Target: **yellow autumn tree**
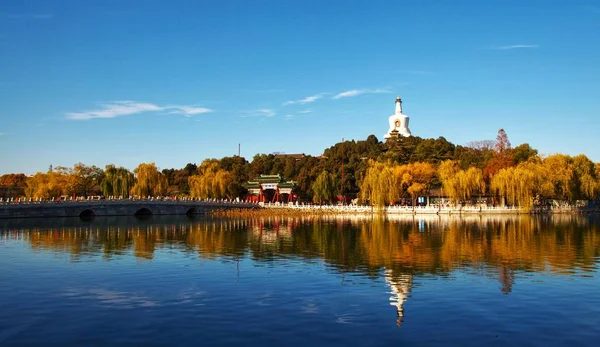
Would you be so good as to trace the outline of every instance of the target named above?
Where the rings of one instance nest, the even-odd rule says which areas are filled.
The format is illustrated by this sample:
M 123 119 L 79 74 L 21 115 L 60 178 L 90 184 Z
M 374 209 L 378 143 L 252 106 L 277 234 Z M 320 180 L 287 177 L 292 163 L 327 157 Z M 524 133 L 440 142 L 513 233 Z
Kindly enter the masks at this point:
M 360 196 L 362 201 L 368 202 L 372 205 L 382 207 L 390 204 L 396 201 L 400 197 L 399 190 L 400 183 L 398 179 L 398 173 L 391 163 L 381 163 L 371 160 L 367 169 L 364 177 L 360 185 Z
M 554 192 L 549 198 L 572 200 L 574 196 L 571 186 L 572 181 L 574 177 L 574 171 L 571 157 L 563 154 L 555 154 L 549 156 L 542 161 L 542 163 L 545 168 L 546 180 L 552 184 Z
M 485 183 L 482 170 L 474 167 L 464 170 L 460 169 L 458 162 L 452 160 L 448 160 L 441 163 L 437 170 L 438 176 L 442 184 L 443 191 L 454 203 L 458 203 L 460 201 L 467 201 L 476 195 L 485 193 Z
M 456 174 L 460 171 L 460 167 L 457 161 L 451 160 L 446 160 L 441 163 L 438 168 L 437 173 L 439 179 L 442 184 L 442 194 L 447 196 L 453 201 L 457 201 L 459 198 L 459 190 L 457 186 L 456 179 Z
M 63 195 L 69 194 L 70 178 L 66 170 L 59 167 L 46 173 L 37 172 L 34 176 L 27 178 L 26 184 L 27 184 L 25 191 L 26 196 L 30 198 L 38 198 L 47 199 L 59 197 Z
M 210 198 L 218 198 L 216 199 L 226 198 L 233 199 L 235 194 L 234 183 L 232 173 L 221 168 L 219 162 L 215 159 L 208 159 L 203 161 L 198 169 L 198 175 L 189 176 L 188 181 L 190 189 L 190 195 L 193 197 L 205 199 Z
M 587 199 L 591 200 L 597 198 L 599 192 L 598 181 L 598 177 L 595 171 L 595 164 L 586 156 L 582 154 L 573 157 L 572 161 L 575 177 L 575 181 L 571 188 L 577 192 L 577 198 Z
M 436 172 L 435 168 L 429 163 L 417 162 L 397 167 L 398 178 L 401 183 L 402 190 L 401 195 L 404 191 L 409 194 L 411 198 L 414 207 L 417 197 L 418 197 L 428 192 Z
M 136 180 L 131 190 L 132 194 L 143 197 L 152 196 L 158 196 L 166 194 L 168 188 L 168 184 L 166 176 L 159 172 L 157 166 L 153 163 L 143 163 L 138 165 L 138 167 L 134 170 L 135 180 Z

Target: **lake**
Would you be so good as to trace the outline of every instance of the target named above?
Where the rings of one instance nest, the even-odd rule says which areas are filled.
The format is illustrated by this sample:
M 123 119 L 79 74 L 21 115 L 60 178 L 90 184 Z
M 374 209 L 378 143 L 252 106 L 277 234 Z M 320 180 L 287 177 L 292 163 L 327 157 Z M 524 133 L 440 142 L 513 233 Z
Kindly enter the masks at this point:
M 188 345 L 251 346 L 278 345 L 292 346 L 347 345 L 370 346 L 410 345 L 497 346 L 595 346 L 600 340 L 600 216 L 527 216 L 410 216 L 387 219 L 368 216 L 243 218 L 227 219 L 205 217 L 153 216 L 142 219 L 126 217 L 104 217 L 86 221 L 76 218 L 36 220 L 0 220 L 0 346 L 54 345 L 71 346 L 137 345 L 156 346 Z

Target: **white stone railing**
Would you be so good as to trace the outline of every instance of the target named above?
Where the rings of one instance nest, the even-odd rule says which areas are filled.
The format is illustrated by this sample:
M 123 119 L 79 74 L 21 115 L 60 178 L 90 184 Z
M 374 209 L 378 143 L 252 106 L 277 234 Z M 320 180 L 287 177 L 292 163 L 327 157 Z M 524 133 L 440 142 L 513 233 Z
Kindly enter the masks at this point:
M 583 208 L 575 206 L 559 207 L 547 207 L 530 209 L 513 206 L 453 206 L 455 207 L 430 205 L 428 206 L 388 206 L 380 209 L 372 206 L 348 205 L 320 205 L 298 204 L 276 203 L 259 203 L 260 207 L 275 209 L 288 209 L 306 211 L 322 212 L 357 213 L 370 213 L 381 212 L 389 214 L 462 214 L 479 213 L 483 214 L 518 213 L 538 213 L 551 212 L 555 213 L 566 212 L 595 211 L 599 211 L 599 208 Z
M 212 204 L 235 205 L 258 205 L 255 203 L 247 202 L 235 199 L 204 199 L 185 197 L 150 197 L 152 196 L 145 197 L 131 196 L 127 198 L 119 197 L 110 197 L 101 199 L 89 197 L 86 198 L 82 197 L 72 197 L 60 199 L 58 198 L 45 199 L 37 198 L 12 198 L 6 199 L 0 198 L 0 205 L 28 205 L 51 204 L 96 204 L 115 203 L 148 202 L 177 203 L 205 203 Z

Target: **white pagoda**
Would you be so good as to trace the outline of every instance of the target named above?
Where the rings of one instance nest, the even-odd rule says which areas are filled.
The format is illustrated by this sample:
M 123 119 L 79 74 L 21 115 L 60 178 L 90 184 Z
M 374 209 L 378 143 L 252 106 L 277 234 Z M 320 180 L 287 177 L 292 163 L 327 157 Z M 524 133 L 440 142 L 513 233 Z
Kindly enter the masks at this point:
M 389 128 L 388 132 L 384 135 L 384 139 L 401 136 L 406 137 L 410 137 L 411 133 L 408 127 L 409 123 L 409 117 L 402 113 L 402 99 L 398 96 L 395 103 L 395 113 L 389 117 Z

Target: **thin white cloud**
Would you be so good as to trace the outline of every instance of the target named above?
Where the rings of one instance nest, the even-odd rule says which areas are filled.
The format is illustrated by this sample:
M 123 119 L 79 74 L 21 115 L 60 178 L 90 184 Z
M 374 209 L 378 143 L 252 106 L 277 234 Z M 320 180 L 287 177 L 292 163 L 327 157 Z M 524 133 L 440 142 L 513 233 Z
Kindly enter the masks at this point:
M 0 18 L 9 19 L 49 19 L 54 17 L 54 15 L 52 14 L 45 14 L 23 13 L 9 13 L 3 12 L 1 13 L 0 14 Z
M 270 109 L 258 109 L 260 110 L 256 110 L 256 114 L 260 116 L 268 117 L 272 117 L 276 115 L 276 113 L 274 110 Z
M 386 89 L 352 89 L 354 90 L 350 90 L 342 92 L 341 92 L 332 97 L 332 99 L 339 99 L 344 98 L 353 97 L 365 94 L 373 94 L 386 93 L 390 93 L 392 92 Z
M 299 100 L 287 101 L 282 104 L 285 106 L 295 104 L 304 104 L 311 103 L 323 98 L 326 94 L 327 93 L 321 93 L 313 95 L 312 95 Z
M 240 117 L 242 118 L 255 117 L 268 118 L 272 117 L 276 115 L 275 111 L 271 109 L 264 108 L 262 109 L 253 110 L 249 111 L 245 111 L 245 114 Z
M 284 116 L 285 120 L 291 120 L 295 118 L 295 115 L 291 114 L 288 114 Z
M 311 113 L 314 111 L 311 109 L 307 109 L 303 110 L 296 112 L 300 114 L 306 114 Z
M 156 104 L 132 101 L 127 100 L 125 101 L 116 101 L 104 104 L 103 104 L 101 109 L 82 112 L 68 113 L 66 114 L 66 118 L 73 120 L 86 120 L 100 118 L 112 118 L 148 112 L 167 111 L 174 114 L 182 114 L 188 116 L 199 114 L 213 112 L 210 109 L 202 107 L 185 105 L 181 106 L 160 106 Z
M 539 45 L 535 44 L 517 44 L 515 45 L 496 46 L 490 47 L 487 49 L 494 50 L 504 50 L 523 49 L 532 49 L 539 48 Z
M 213 110 L 203 107 L 182 105 L 184 106 L 172 106 L 168 107 L 168 108 L 172 108 L 174 110 L 169 113 L 176 114 L 182 114 L 186 116 L 192 116 L 194 115 L 208 113 L 213 112 Z

